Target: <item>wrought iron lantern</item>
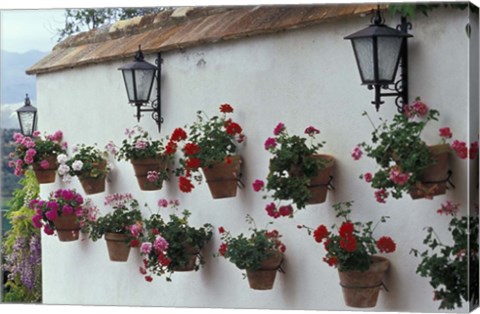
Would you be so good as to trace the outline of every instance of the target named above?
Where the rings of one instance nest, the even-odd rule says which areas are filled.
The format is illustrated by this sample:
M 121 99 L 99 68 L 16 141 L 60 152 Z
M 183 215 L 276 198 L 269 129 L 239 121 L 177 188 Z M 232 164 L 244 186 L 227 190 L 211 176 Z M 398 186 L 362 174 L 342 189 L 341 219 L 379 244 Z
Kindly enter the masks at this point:
M 159 53 L 156 61 L 156 65 L 144 61 L 144 56 L 140 46 L 135 56 L 135 61 L 119 68 L 122 72 L 129 103 L 134 105 L 137 109 L 136 116 L 138 122 L 142 116 L 141 112 L 152 112 L 152 118 L 156 121 L 160 133 L 161 129 L 161 123 L 163 123 L 163 119 L 161 116 L 160 77 L 161 73 L 161 54 Z M 150 97 L 155 78 L 156 80 L 156 99 L 150 102 Z
M 384 24 L 385 21 L 381 14 L 380 8 L 377 8 L 371 20 L 371 24 L 366 28 L 345 37 L 344 39 L 351 40 L 358 68 L 361 76 L 362 84 L 367 85 L 369 89 L 375 89 L 375 98 L 372 104 L 374 104 L 377 111 L 383 102 L 380 97 L 397 96 L 396 105 L 399 112 L 403 111 L 403 105 L 408 103 L 408 61 L 407 38 L 414 37 L 407 31 L 412 27 L 403 16 L 400 25 L 395 29 Z M 399 63 L 401 66 L 400 78 L 396 83 L 395 80 Z M 386 89 L 394 92 L 382 93 L 380 89 Z M 388 88 L 390 84 L 394 84 L 394 88 Z
M 25 136 L 31 136 L 36 129 L 37 125 L 37 108 L 31 105 L 31 103 L 28 94 L 26 94 L 24 105 L 16 111 L 18 116 L 21 132 Z

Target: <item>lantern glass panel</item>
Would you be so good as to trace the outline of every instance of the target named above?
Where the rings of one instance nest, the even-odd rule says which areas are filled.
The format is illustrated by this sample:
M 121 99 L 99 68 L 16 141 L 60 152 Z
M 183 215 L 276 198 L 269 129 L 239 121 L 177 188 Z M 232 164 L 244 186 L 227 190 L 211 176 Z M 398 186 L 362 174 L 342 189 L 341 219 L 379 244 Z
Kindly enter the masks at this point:
M 384 81 L 393 82 L 395 78 L 396 71 L 399 59 L 401 47 L 404 39 L 401 37 L 378 37 L 377 41 L 378 45 L 378 55 L 379 77 L 379 81 Z
M 22 133 L 27 136 L 31 136 L 32 135 L 34 130 L 33 131 L 34 126 L 35 114 L 34 112 L 21 112 L 17 115 L 19 115 L 19 120 Z
M 137 95 L 136 100 L 142 102 L 148 102 L 150 97 L 150 94 L 153 83 L 155 71 L 149 70 L 136 70 L 135 73 L 135 82 Z
M 135 102 L 135 97 L 134 86 L 133 75 L 134 71 L 132 70 L 124 70 L 122 71 L 123 75 L 126 89 L 127 90 L 128 98 L 130 102 Z
M 373 38 L 356 38 L 352 40 L 352 43 L 357 61 L 361 77 L 363 83 L 370 82 L 374 81 L 375 78 L 374 73 L 374 68 L 373 45 Z

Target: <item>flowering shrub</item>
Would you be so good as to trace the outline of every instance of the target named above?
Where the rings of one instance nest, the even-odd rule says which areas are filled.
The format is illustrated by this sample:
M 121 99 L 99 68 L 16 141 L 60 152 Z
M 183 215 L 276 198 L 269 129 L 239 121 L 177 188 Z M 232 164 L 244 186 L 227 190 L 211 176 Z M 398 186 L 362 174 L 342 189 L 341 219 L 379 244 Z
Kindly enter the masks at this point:
M 133 198 L 131 194 L 120 194 L 116 193 L 105 196 L 104 205 L 113 208 L 113 211 L 99 217 L 95 217 L 90 225 L 89 236 L 93 241 L 95 241 L 102 237 L 106 233 L 111 233 L 130 234 L 130 230 L 131 226 L 139 222 L 141 222 L 142 218 L 139 208 L 139 204 L 137 200 Z
M 197 120 L 190 126 L 188 135 L 182 128 L 175 129 L 171 136 L 169 145 L 173 148 L 177 148 L 180 141 L 185 141 L 182 149 L 183 155 L 179 160 L 180 166 L 175 172 L 179 178 L 179 187 L 182 192 L 191 192 L 194 187 L 192 183 L 192 179 L 200 183 L 202 180 L 202 176 L 199 172 L 199 168 L 205 168 L 212 167 L 214 164 L 223 162 L 228 163 L 232 162 L 232 156 L 236 154 L 237 150 L 237 145 L 244 142 L 245 138 L 242 127 L 230 118 L 227 118 L 227 114 L 233 113 L 234 109 L 230 104 L 222 104 L 219 109 L 222 115 L 218 116 L 214 116 L 210 118 L 202 111 L 197 111 Z
M 478 282 L 479 274 L 479 247 L 478 240 L 479 232 L 478 227 L 479 219 L 477 215 L 464 216 L 458 217 L 457 214 L 460 205 L 449 201 L 445 201 L 437 212 L 442 215 L 450 216 L 451 218 L 448 229 L 450 232 L 453 240 L 446 244 L 440 240 L 433 227 L 427 227 L 427 234 L 423 242 L 428 247 L 421 253 L 416 249 L 412 249 L 411 253 L 422 259 L 416 270 L 419 275 L 423 277 L 429 278 L 429 282 L 433 289 L 433 300 L 440 302 L 439 309 L 447 309 L 452 310 L 456 307 L 462 307 L 462 302 L 471 302 L 471 304 L 478 304 L 479 298 Z
M 66 154 L 61 154 L 57 156 L 58 168 L 57 172 L 62 177 L 64 182 L 69 183 L 71 180 L 72 176 L 77 176 L 83 178 L 91 178 L 95 179 L 104 177 L 109 170 L 110 166 L 104 170 L 98 167 L 101 164 L 107 162 L 108 156 L 108 151 L 101 151 L 97 146 L 88 146 L 82 143 L 80 146 L 74 148 L 74 155 L 69 160 Z
M 309 189 L 310 179 L 318 174 L 319 171 L 325 167 L 325 160 L 313 157 L 326 142 L 314 143 L 315 138 L 321 131 L 311 126 L 306 128 L 304 132 L 308 137 L 311 143 L 307 144 L 307 138 L 288 134 L 286 127 L 283 123 L 279 123 L 273 131 L 274 137 L 269 137 L 264 144 L 265 149 L 270 152 L 273 156 L 270 160 L 269 172 L 266 182 L 258 179 L 252 183 L 253 188 L 255 192 L 263 191 L 272 192 L 271 196 L 277 203 L 272 202 L 267 205 L 265 209 L 268 215 L 274 218 L 285 216 L 293 217 L 293 209 L 292 204 L 296 205 L 297 209 L 305 208 L 311 197 L 311 193 Z M 290 200 L 291 204 L 282 206 L 280 204 L 280 200 Z M 264 198 L 269 197 L 266 194 Z
M 362 114 L 367 116 L 374 128 L 370 145 L 362 141 L 352 152 L 352 159 L 359 160 L 362 156 L 362 147 L 368 157 L 374 159 L 378 166 L 378 170 L 373 174 L 368 172 L 359 176 L 375 189 L 374 195 L 378 203 L 384 203 L 390 195 L 397 199 L 401 198 L 404 192 L 409 192 L 419 187 L 422 188 L 421 181 L 424 170 L 436 162 L 427 145 L 421 138 L 421 133 L 430 121 L 438 121 L 439 111 L 430 108 L 418 98 L 410 105 L 405 105 L 403 113 L 395 115 L 392 122 L 383 121 L 379 126 L 375 126 L 366 112 Z M 468 153 L 467 143 L 456 140 L 451 144 L 452 150 L 461 158 L 466 158 Z M 443 127 L 439 129 L 440 143 L 444 144 L 453 136 L 449 127 Z M 472 154 L 476 154 L 474 149 L 479 145 L 475 143 L 471 149 Z M 432 192 L 425 189 L 427 194 Z
M 364 271 L 368 270 L 372 262 L 372 256 L 378 253 L 390 253 L 396 251 L 396 244 L 389 236 L 382 236 L 377 240 L 372 236 L 379 222 L 385 222 L 387 217 L 381 217 L 380 221 L 374 226 L 372 221 L 366 223 L 358 222 L 352 222 L 349 217 L 353 203 L 352 201 L 334 204 L 333 207 L 336 212 L 336 218 L 340 217 L 344 220 L 338 229 L 335 225 L 331 228 L 337 229 L 337 233 L 328 230 L 326 226 L 322 224 L 315 229 L 302 225 L 296 226 L 300 229 L 306 229 L 309 235 L 313 235 L 314 240 L 318 243 L 323 243 L 327 253 L 323 259 L 329 266 L 336 267 L 341 271 Z
M 4 258 L 0 268 L 6 275 L 2 302 L 33 303 L 41 302 L 42 296 L 41 265 L 41 242 L 40 231 L 34 227 L 31 220 L 34 213 L 28 206 L 30 201 L 38 196 L 39 186 L 34 174 L 31 170 L 27 170 L 24 176 L 20 181 L 22 188 L 18 189 L 13 192 L 13 197 L 8 203 L 9 209 L 5 216 L 9 221 L 12 227 L 4 235 L 2 243 L 2 254 Z
M 24 174 L 25 170 L 29 168 L 31 165 L 35 164 L 41 167 L 42 169 L 46 169 L 52 166 L 47 159 L 50 156 L 64 153 L 67 147 L 66 143 L 62 142 L 63 134 L 61 131 L 57 131 L 52 135 L 41 136 L 39 131 L 35 131 L 32 135 L 32 137 L 24 136 L 19 133 L 15 133 L 13 137 L 16 145 L 15 152 L 10 155 L 9 167 L 14 168 L 14 174 L 20 176 Z
M 82 196 L 73 189 L 59 189 L 51 193 L 46 201 L 38 198 L 32 200 L 29 205 L 31 209 L 35 211 L 35 213 L 32 218 L 33 225 L 37 228 L 43 228 L 44 233 L 48 235 L 53 235 L 55 230 L 56 230 L 54 222 L 57 218 L 67 215 L 74 215 L 76 216 L 81 228 L 90 223 L 93 215 L 97 210 L 96 206 L 93 205 L 90 200 L 84 200 Z
M 252 217 L 247 215 L 246 222 L 254 226 L 249 228 L 251 235 L 247 237 L 242 233 L 235 237 L 234 237 L 222 227 L 218 228 L 222 242 L 218 250 L 217 256 L 222 256 L 230 261 L 242 270 L 258 270 L 260 267 L 262 262 L 271 256 L 275 252 L 279 252 L 283 254 L 286 250 L 286 246 L 280 241 L 281 235 L 277 230 L 268 231 L 267 229 L 257 229 L 254 221 Z
M 188 210 L 184 210 L 181 217 L 174 214 L 169 216 L 169 222 L 165 221 L 160 214 L 154 214 L 149 218 L 144 220 L 144 229 L 138 229 L 138 226 L 133 228 L 132 234 L 139 232 L 141 241 L 140 250 L 144 264 L 139 269 L 140 273 L 145 276 L 145 280 L 149 282 L 153 280 L 150 273 L 158 276 L 167 275 L 166 280 L 171 282 L 171 275 L 175 270 L 187 267 L 191 261 L 190 259 L 194 256 L 195 262 L 193 267 L 196 272 L 205 262 L 204 257 L 200 254 L 201 249 L 206 245 L 211 238 L 212 234 L 212 225 L 207 223 L 198 229 L 189 225 L 188 219 L 191 214 Z M 164 208 L 170 205 L 176 210 L 179 205 L 178 201 L 169 201 L 162 199 L 158 202 L 159 208 Z

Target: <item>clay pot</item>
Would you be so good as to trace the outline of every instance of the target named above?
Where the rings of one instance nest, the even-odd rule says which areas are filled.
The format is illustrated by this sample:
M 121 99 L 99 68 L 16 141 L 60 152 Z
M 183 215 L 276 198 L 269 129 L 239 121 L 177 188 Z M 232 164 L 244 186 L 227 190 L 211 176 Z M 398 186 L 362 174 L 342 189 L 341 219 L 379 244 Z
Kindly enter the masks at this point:
M 278 269 L 283 259 L 283 254 L 276 251 L 272 251 L 270 257 L 263 261 L 259 269 L 255 270 L 246 270 L 248 282 L 251 289 L 258 290 L 272 290 L 273 286 Z
M 232 156 L 228 159 L 232 162 L 221 162 L 217 163 L 210 167 L 206 167 L 202 168 L 205 178 L 210 190 L 212 197 L 215 199 L 227 198 L 236 196 L 238 179 L 240 175 L 242 161 L 240 156 Z
M 185 272 L 192 271 L 195 269 L 197 258 L 198 250 L 196 250 L 193 246 L 186 244 L 185 247 L 185 251 L 188 257 L 188 262 L 184 265 L 178 266 L 171 268 L 175 271 L 180 272 Z
M 40 162 L 37 162 L 33 163 L 33 170 L 36 176 L 37 180 L 39 184 L 51 183 L 55 182 L 57 165 L 57 155 L 51 155 L 45 158 L 49 163 L 49 167 L 45 169 L 40 166 Z
M 320 170 L 316 176 L 311 178 L 310 181 L 309 188 L 311 195 L 309 202 L 309 204 L 319 204 L 325 202 L 328 190 L 328 184 L 330 180 L 333 170 L 334 162 L 334 157 L 330 155 L 319 154 L 313 157 L 317 159 L 321 159 L 325 160 L 324 167 Z
M 341 284 L 345 303 L 348 306 L 358 308 L 368 308 L 375 307 L 377 302 L 379 291 L 383 284 L 383 279 L 385 274 L 389 267 L 390 263 L 386 258 L 376 256 L 372 256 L 372 263 L 367 271 L 362 272 L 358 271 L 347 271 L 343 272 L 339 271 L 340 283 Z
M 159 172 L 167 170 L 167 161 L 165 157 L 160 156 L 157 158 L 152 158 L 131 160 L 138 183 L 141 190 L 148 191 L 160 190 L 163 184 L 163 180 L 158 184 L 155 182 L 149 182 L 147 179 L 147 175 L 149 171 L 154 171 Z
M 93 194 L 100 193 L 105 191 L 105 177 L 106 165 L 106 161 L 102 161 L 102 162 L 98 164 L 98 163 L 94 164 L 93 167 L 99 169 L 103 174 L 97 178 L 92 178 L 88 176 L 80 176 L 79 179 L 84 190 L 87 195 Z
M 441 145 L 428 146 L 429 150 L 432 156 L 435 160 L 435 164 L 426 168 L 423 173 L 421 182 L 417 182 L 416 188 L 412 189 L 410 193 L 412 199 L 427 198 L 431 198 L 434 196 L 445 194 L 447 189 L 448 167 L 448 161 L 449 153 L 451 150 L 449 144 L 439 144 Z
M 54 222 L 53 220 L 58 237 L 61 242 L 66 242 L 75 241 L 79 239 L 79 234 L 80 226 L 76 216 L 73 214 L 66 215 L 62 215 L 58 217 Z
M 132 237 L 128 234 L 114 233 L 105 233 L 104 237 L 106 241 L 109 257 L 111 261 L 122 262 L 127 262 L 130 251 L 129 241 Z

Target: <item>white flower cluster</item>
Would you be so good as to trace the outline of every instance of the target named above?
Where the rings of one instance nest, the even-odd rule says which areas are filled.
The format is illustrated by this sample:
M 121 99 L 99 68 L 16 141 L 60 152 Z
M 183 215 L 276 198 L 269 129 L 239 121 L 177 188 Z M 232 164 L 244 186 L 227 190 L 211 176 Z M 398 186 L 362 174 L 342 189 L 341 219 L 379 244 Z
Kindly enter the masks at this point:
M 62 181 L 67 184 L 71 183 L 72 177 L 69 173 L 70 169 L 70 167 L 66 164 L 67 158 L 66 154 L 61 154 L 57 156 L 57 161 L 59 164 L 59 166 L 57 170 L 58 174 L 62 177 Z

